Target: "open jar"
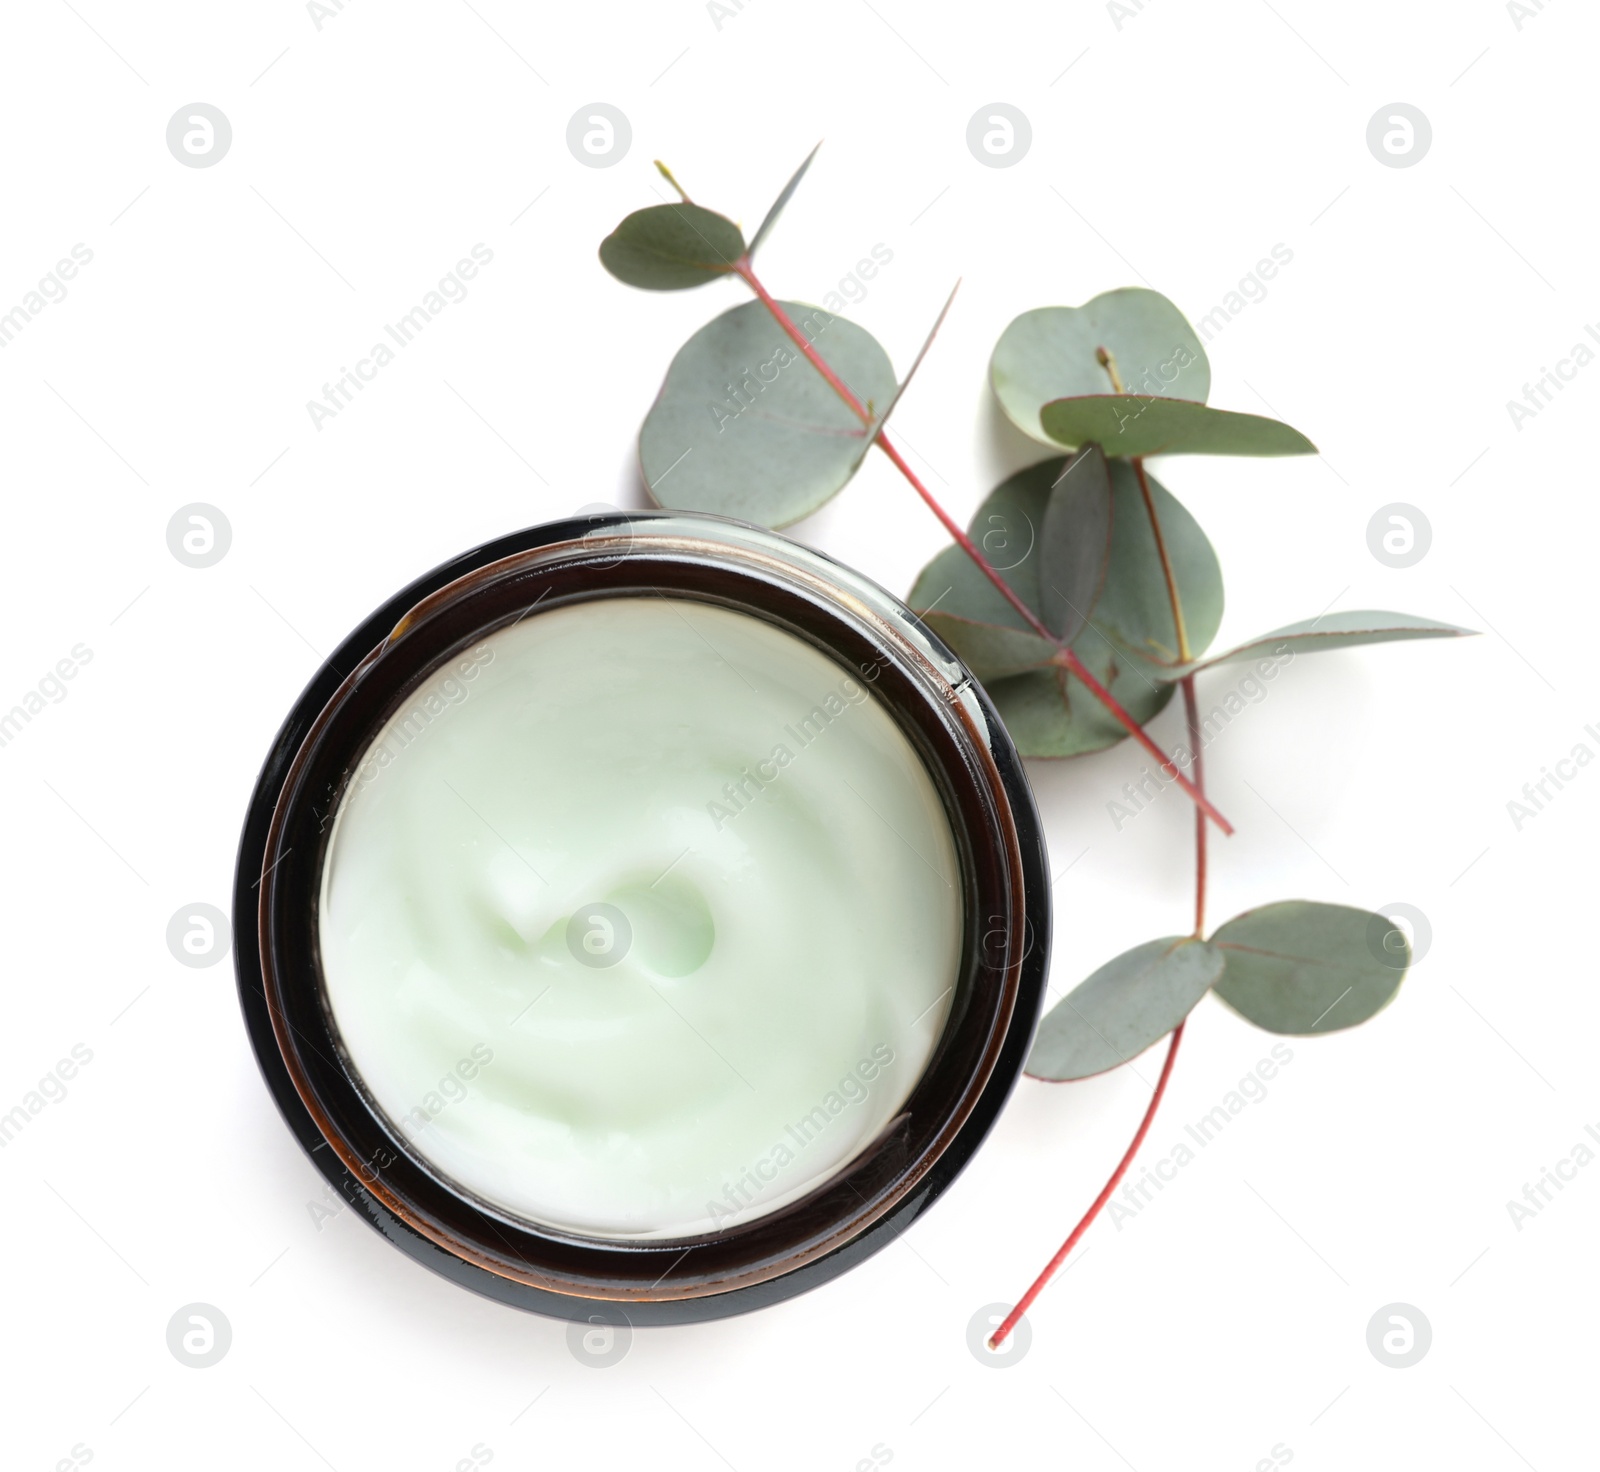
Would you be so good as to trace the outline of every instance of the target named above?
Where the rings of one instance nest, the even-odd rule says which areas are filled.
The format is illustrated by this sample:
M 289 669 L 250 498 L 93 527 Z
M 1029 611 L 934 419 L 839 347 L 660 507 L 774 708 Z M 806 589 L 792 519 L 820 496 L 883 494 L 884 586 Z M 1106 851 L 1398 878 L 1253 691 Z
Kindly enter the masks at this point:
M 324 664 L 277 735 L 241 837 L 234 926 L 241 998 L 254 1049 L 280 1109 L 320 1170 L 392 1243 L 451 1279 L 514 1306 L 581 1321 L 603 1310 L 639 1325 L 741 1313 L 818 1285 L 887 1243 L 938 1195 L 977 1148 L 1021 1070 L 1037 1015 L 1048 956 L 1049 892 L 1043 841 L 1020 761 L 985 694 L 950 651 L 897 599 L 830 559 L 757 527 L 680 513 L 617 513 L 535 527 L 480 547 L 421 578 L 370 617 Z

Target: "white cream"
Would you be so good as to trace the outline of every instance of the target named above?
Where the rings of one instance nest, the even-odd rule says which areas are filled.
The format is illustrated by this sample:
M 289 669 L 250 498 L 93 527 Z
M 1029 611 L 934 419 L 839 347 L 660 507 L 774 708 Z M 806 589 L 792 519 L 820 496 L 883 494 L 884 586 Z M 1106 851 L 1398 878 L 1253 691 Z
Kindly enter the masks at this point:
M 951 828 L 927 771 L 868 683 L 801 640 L 755 617 L 703 603 L 629 596 L 534 613 L 436 674 L 377 737 L 338 813 L 323 879 L 319 937 L 328 993 L 342 1039 L 376 1102 L 441 1172 L 507 1214 L 606 1238 L 687 1236 L 761 1215 L 807 1192 L 859 1154 L 894 1116 L 923 1071 L 950 1010 L 963 925 Z

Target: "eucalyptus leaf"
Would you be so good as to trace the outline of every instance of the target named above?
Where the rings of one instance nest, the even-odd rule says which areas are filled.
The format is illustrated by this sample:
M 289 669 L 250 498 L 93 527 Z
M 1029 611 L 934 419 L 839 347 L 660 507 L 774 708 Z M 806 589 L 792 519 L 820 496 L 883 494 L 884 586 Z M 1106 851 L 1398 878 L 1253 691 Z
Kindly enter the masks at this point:
M 1057 645 L 1035 633 L 959 547 L 950 546 L 927 565 L 907 599 L 984 684 L 1024 756 L 1069 757 L 1113 746 L 1128 734 L 1084 685 L 1053 662 Z M 1141 724 L 1150 721 L 1174 694 L 1171 683 L 1151 679 L 1114 638 L 1157 652 L 1173 641 L 1170 608 L 1142 499 L 1129 466 L 1111 461 L 1113 512 L 1109 572 L 1097 607 L 1071 644 L 1080 659 Z M 981 505 L 968 530 L 980 550 L 1027 606 L 1041 613 L 1042 530 L 1066 461 L 1040 462 L 1007 478 Z M 1213 637 L 1222 608 L 1221 575 L 1207 540 L 1180 506 L 1152 479 L 1152 496 L 1162 517 L 1184 606 L 1194 608 L 1194 630 L 1206 641 Z
M 946 602 L 971 610 L 972 605 L 957 597 L 961 585 L 969 582 L 961 563 L 970 561 L 959 548 L 951 547 L 919 574 L 918 586 L 955 592 L 936 608 L 922 613 L 926 622 L 960 657 L 985 685 L 1007 677 L 1041 669 L 1051 665 L 1057 646 L 1026 629 L 945 610 Z M 992 589 L 972 589 L 973 602 L 1003 601 Z M 914 607 L 919 594 L 915 588 L 910 596 Z
M 958 651 L 982 680 L 1048 665 L 1057 646 L 1036 634 L 960 547 L 952 544 L 936 556 L 918 577 L 907 600 Z M 1051 491 L 1066 462 L 1058 458 L 1032 465 L 1008 477 L 982 502 L 967 531 L 978 548 L 1028 608 L 1039 609 L 1039 537 Z
M 779 218 L 782 212 L 794 194 L 821 146 L 820 141 L 793 174 L 763 219 L 749 245 L 749 254 L 753 256 Z
M 1043 405 L 1038 415 L 1048 437 L 1071 448 L 1094 442 L 1103 446 L 1109 456 L 1124 457 L 1184 453 L 1250 456 L 1277 456 L 1316 453 L 1316 446 L 1296 429 L 1270 418 L 1221 410 L 1180 398 L 1152 397 L 1136 394 L 1099 394 L 1059 398 Z
M 782 527 L 816 511 L 850 479 L 870 432 L 803 356 L 763 304 L 752 301 L 725 312 L 700 329 L 679 350 L 640 432 L 640 464 L 649 492 L 661 506 L 728 516 L 771 527 Z M 838 375 L 863 402 L 884 401 L 894 392 L 895 376 L 887 355 L 871 335 L 847 320 L 802 303 L 781 304 Z
M 599 247 L 600 260 L 609 272 L 627 284 L 650 290 L 676 290 L 698 286 L 727 275 L 747 252 L 740 228 L 722 215 L 688 202 L 651 206 L 628 215 Z
M 1088 446 L 1071 459 L 1053 487 L 1043 520 L 1041 549 L 1041 601 L 1044 621 L 1053 633 L 1070 644 L 1085 626 L 1104 586 L 1111 549 L 1113 514 L 1111 479 L 1106 459 L 1098 446 Z
M 1041 1024 L 1024 1071 L 1034 1078 L 1064 1082 L 1103 1073 L 1131 1060 L 1177 1027 L 1224 972 L 1224 956 L 1215 946 L 1191 937 L 1172 937 L 1144 943 L 1104 964 L 1052 1009 Z
M 1149 662 L 1176 660 L 1176 637 L 1169 598 L 1147 510 L 1133 469 L 1122 461 L 1109 461 L 1112 515 L 1107 574 L 1076 651 L 1097 675 L 1107 657 L 1124 651 L 1138 655 L 1142 683 Z M 963 551 L 954 545 L 941 552 L 921 574 L 908 597 L 985 682 L 1050 664 L 1055 646 L 1035 633 Z M 974 541 L 1019 597 L 1048 624 L 1046 594 L 1061 596 L 1045 553 L 1044 529 L 1057 498 L 1075 495 L 1072 478 L 1062 476 L 1069 462 L 1049 459 L 1009 476 L 981 505 L 968 530 Z M 1186 509 L 1153 476 L 1146 476 L 1163 532 L 1192 648 L 1206 649 L 1220 625 L 1223 608 L 1221 570 L 1211 543 Z
M 1342 611 L 1288 625 L 1221 653 L 1181 664 L 1146 664 L 1145 671 L 1155 679 L 1178 680 L 1188 674 L 1223 664 L 1279 659 L 1302 653 L 1389 642 L 1474 636 L 1477 631 L 1409 614 L 1380 611 Z
M 1393 999 L 1410 963 L 1409 942 L 1386 918 L 1357 908 L 1306 901 L 1287 901 L 1244 912 L 1217 929 L 1210 941 L 1225 956 L 1225 969 L 1214 990 L 1234 1011 L 1264 1030 L 1287 1035 L 1318 1035 L 1354 1026 L 1371 1018 Z
M 1121 386 L 1130 393 L 1157 394 L 1204 403 L 1210 388 L 1210 366 L 1197 334 L 1174 304 L 1159 293 L 1142 288 L 1123 288 L 1099 295 L 1080 307 L 1046 307 L 1023 313 L 1008 325 L 995 347 L 990 366 L 991 385 L 1004 412 L 1025 434 L 1049 444 L 1039 413 L 1047 402 L 1065 397 L 1104 394 L 1117 388 L 1097 354 L 1102 347 L 1112 356 Z
M 900 382 L 888 403 L 877 416 L 870 435 L 857 460 L 858 465 L 883 429 L 915 376 L 948 314 L 960 284 L 958 279 L 904 378 Z

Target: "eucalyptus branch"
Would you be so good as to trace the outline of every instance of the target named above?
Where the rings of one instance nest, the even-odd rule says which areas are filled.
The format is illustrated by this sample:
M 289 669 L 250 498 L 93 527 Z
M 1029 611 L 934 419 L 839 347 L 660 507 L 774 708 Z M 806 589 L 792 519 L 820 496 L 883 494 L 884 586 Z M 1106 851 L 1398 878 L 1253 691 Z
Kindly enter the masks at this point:
M 976 566 L 1038 635 L 1057 648 L 1052 660 L 1075 676 L 1160 765 L 1162 771 L 1176 782 L 1200 810 L 1228 836 L 1235 830 L 1229 821 L 1217 810 L 1099 679 L 1090 672 L 1075 651 L 1052 632 L 1004 579 L 955 520 L 947 513 L 879 426 L 873 439 Z M 873 416 L 848 385 L 842 381 L 756 275 L 747 254 L 733 267 L 825 381 L 867 427 L 873 425 Z
M 1329 612 L 1211 653 L 1224 602 L 1221 565 L 1202 528 L 1145 467 L 1147 454 L 1314 455 L 1315 445 L 1291 425 L 1209 406 L 1210 366 L 1198 334 L 1172 302 L 1144 287 L 1108 291 L 1080 307 L 1042 307 L 1020 314 L 1001 333 L 990 362 L 990 383 L 1003 415 L 1052 456 L 1007 477 L 981 505 L 972 525 L 1014 526 L 1018 514 L 1036 533 L 1015 563 L 1015 587 L 926 488 L 886 432 L 886 421 L 928 347 L 900 383 L 880 345 L 844 316 L 841 297 L 825 294 L 828 360 L 761 282 L 751 263 L 814 159 L 815 149 L 788 182 L 749 243 L 734 220 L 694 203 L 662 165 L 681 201 L 632 212 L 600 246 L 600 260 L 617 279 L 649 291 L 678 291 L 738 275 L 756 296 L 708 322 L 674 361 L 639 436 L 645 484 L 660 503 L 786 526 L 812 513 L 853 478 L 874 443 L 888 457 L 952 537 L 907 595 L 985 686 L 1023 757 L 1067 757 L 1104 749 L 1131 734 L 1195 805 L 1193 929 L 1139 944 L 1099 966 L 1040 1022 L 1025 1068 L 1030 1077 L 1060 1083 L 1104 1073 L 1168 1040 L 1162 1071 L 1134 1138 L 1091 1207 L 989 1342 L 1002 1344 L 1104 1208 L 1142 1146 L 1167 1088 L 1190 1011 L 1214 989 L 1241 1018 L 1275 1035 L 1304 1036 L 1351 1027 L 1372 1017 L 1396 996 L 1411 956 L 1406 938 L 1381 915 L 1346 906 L 1291 899 L 1245 911 L 1206 935 L 1209 823 L 1233 831 L 1207 797 L 1195 673 L 1218 663 L 1252 664 L 1263 679 L 1290 653 L 1403 640 L 1455 638 L 1472 631 L 1405 613 Z M 866 431 L 848 436 L 817 410 L 815 381 L 805 374 L 779 374 L 788 350 L 750 370 L 751 342 L 772 340 L 766 313 Z M 1180 689 L 1185 712 L 1187 773 L 1143 729 Z M 1106 639 L 1105 680 L 1096 677 L 1072 646 L 1086 626 Z M 1069 694 L 1063 670 L 1082 684 L 1113 720 Z M 1019 619 L 999 613 L 981 581 L 966 576 L 965 557 Z M 1070 477 L 1059 474 L 1061 454 L 1076 452 Z M 1137 527 L 1149 521 L 1154 560 Z

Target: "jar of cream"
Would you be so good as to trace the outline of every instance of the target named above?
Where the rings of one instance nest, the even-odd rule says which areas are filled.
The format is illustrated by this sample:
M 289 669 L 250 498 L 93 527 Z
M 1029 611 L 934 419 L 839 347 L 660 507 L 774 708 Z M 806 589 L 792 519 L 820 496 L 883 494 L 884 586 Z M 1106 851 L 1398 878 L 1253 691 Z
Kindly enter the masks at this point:
M 259 781 L 241 842 L 234 915 L 241 997 L 256 1054 L 281 1110 L 318 1167 L 392 1242 L 457 1282 L 519 1307 L 579 1320 L 606 1306 L 635 1323 L 679 1322 L 741 1312 L 813 1287 L 890 1241 L 947 1185 L 986 1133 L 1021 1068 L 1039 1007 L 1049 934 L 1044 843 L 1019 761 L 985 695 L 952 654 L 898 601 L 860 576 L 773 533 L 721 519 L 672 513 L 616 514 L 537 527 L 474 550 L 408 587 L 353 634 L 320 671 L 279 734 Z

